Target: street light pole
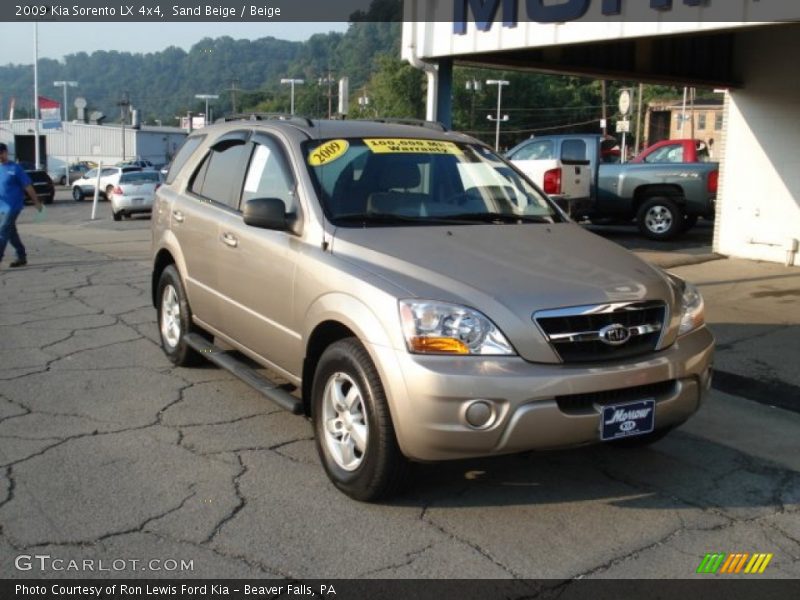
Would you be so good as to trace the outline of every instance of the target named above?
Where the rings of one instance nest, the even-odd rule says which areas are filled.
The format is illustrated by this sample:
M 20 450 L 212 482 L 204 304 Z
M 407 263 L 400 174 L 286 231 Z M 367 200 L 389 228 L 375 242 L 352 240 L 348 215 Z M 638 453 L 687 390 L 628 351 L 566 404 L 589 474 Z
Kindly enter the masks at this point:
M 209 123 L 209 100 L 215 100 L 219 98 L 219 95 L 207 94 L 196 94 L 194 98 L 201 99 L 205 99 L 205 109 L 204 124 L 206 127 Z
M 294 115 L 295 109 L 294 99 L 295 93 L 295 85 L 300 85 L 306 82 L 302 79 L 282 78 L 280 81 L 281 84 L 290 84 L 291 88 L 290 97 L 291 98 L 290 103 L 290 114 Z
M 505 80 L 486 80 L 487 85 L 498 85 L 497 112 L 497 116 L 495 120 L 489 115 L 486 117 L 491 121 L 496 121 L 496 132 L 495 151 L 499 152 L 500 127 L 500 123 L 503 122 L 508 121 L 509 117 L 505 114 L 501 119 L 501 107 L 502 87 L 509 85 L 509 81 Z
M 68 119 L 67 96 L 68 87 L 77 87 L 79 82 L 73 81 L 54 81 L 54 87 L 63 87 L 63 95 L 64 99 L 63 104 L 63 123 L 62 130 L 64 135 L 65 151 L 65 185 L 69 186 L 70 182 L 69 177 L 69 164 L 70 160 L 69 151 L 69 138 L 66 126 Z

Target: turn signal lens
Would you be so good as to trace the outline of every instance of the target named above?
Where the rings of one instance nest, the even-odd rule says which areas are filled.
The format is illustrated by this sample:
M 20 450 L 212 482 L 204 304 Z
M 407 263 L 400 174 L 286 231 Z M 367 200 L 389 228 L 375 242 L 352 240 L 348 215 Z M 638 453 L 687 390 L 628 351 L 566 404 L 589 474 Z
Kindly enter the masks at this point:
M 475 355 L 515 355 L 513 348 L 496 326 L 486 317 L 478 311 L 462 306 L 437 301 L 415 300 L 400 300 L 399 305 L 400 319 L 408 350 L 413 353 Z
M 426 337 L 412 337 L 409 341 L 409 346 L 412 351 L 422 353 L 468 354 L 470 353 L 468 347 L 462 342 L 458 340 L 450 338 Z

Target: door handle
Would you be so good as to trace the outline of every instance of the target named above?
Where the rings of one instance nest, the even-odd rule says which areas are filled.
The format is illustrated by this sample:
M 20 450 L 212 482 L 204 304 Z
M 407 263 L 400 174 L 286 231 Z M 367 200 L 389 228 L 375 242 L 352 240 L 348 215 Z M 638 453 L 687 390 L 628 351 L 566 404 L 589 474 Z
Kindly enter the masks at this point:
M 180 223 L 184 222 L 185 218 L 184 214 L 181 211 L 177 210 L 172 210 L 172 215 L 175 220 Z
M 238 240 L 232 233 L 225 232 L 222 236 L 222 241 L 228 246 L 234 248 L 238 246 Z

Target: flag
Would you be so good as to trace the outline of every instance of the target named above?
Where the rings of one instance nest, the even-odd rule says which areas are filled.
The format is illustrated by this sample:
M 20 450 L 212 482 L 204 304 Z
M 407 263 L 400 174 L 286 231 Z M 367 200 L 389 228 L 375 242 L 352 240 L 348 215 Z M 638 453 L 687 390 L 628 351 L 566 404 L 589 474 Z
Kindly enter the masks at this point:
M 42 96 L 39 96 L 38 100 L 43 129 L 59 129 L 61 126 L 61 105 L 58 101 L 52 100 Z

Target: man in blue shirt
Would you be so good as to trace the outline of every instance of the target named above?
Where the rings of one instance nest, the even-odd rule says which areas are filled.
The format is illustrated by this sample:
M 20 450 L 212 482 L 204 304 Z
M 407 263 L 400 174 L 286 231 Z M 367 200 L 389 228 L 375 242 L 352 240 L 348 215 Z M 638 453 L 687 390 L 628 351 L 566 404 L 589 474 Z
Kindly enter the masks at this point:
M 27 174 L 19 165 L 8 160 L 8 149 L 5 143 L 0 143 L 0 263 L 7 245 L 9 241 L 16 251 L 17 259 L 10 263 L 9 267 L 19 267 L 27 264 L 25 248 L 20 239 L 16 226 L 16 220 L 24 206 L 24 198 L 26 194 L 40 213 L 43 207 Z

